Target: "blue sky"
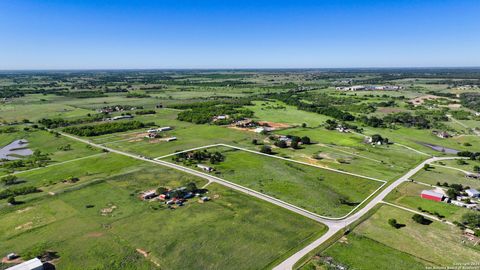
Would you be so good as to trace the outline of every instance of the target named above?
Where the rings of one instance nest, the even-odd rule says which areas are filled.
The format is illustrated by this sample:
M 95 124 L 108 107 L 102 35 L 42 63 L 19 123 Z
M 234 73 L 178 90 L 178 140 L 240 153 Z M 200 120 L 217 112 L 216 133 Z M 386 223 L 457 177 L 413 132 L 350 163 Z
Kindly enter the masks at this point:
M 317 68 L 340 67 L 413 67 L 480 66 L 480 2 L 476 0 L 364 0 L 296 1 L 272 0 L 214 1 L 208 0 L 186 1 L 180 0 L 136 1 L 113 0 L 109 1 L 39 0 L 0 1 L 0 69 L 91 69 L 114 68 Z

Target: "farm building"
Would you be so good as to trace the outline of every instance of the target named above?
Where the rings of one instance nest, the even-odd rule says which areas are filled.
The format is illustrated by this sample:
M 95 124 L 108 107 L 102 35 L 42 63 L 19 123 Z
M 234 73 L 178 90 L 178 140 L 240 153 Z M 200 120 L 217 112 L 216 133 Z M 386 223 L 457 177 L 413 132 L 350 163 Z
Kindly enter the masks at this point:
M 480 192 L 475 189 L 469 189 L 465 190 L 465 191 L 469 197 L 476 198 L 480 197 Z
M 151 129 L 147 130 L 147 132 L 151 133 L 162 132 L 172 130 L 172 128 L 168 126 L 164 127 L 163 127 Z
M 215 169 L 206 165 L 198 164 L 197 163 L 197 167 L 203 170 L 209 172 L 211 172 Z
M 480 179 L 480 174 L 474 173 L 470 173 L 466 174 L 467 179 L 468 178 L 475 179 Z
M 113 120 L 115 121 L 116 120 L 126 119 L 130 119 L 134 117 L 131 115 L 122 115 L 120 116 L 116 116 L 110 119 Z
M 442 201 L 444 197 L 444 195 L 440 193 L 429 190 L 424 190 L 421 192 L 421 196 L 422 198 L 437 201 Z
M 147 200 L 155 197 L 156 195 L 156 191 L 154 190 L 150 190 L 152 191 L 146 191 L 146 192 L 142 194 L 142 199 Z
M 44 269 L 43 264 L 40 259 L 36 258 L 29 260 L 19 264 L 6 269 L 7 270 L 42 270 Z
M 167 138 L 164 140 L 168 142 L 175 141 L 177 140 L 177 137 L 170 137 L 168 138 Z

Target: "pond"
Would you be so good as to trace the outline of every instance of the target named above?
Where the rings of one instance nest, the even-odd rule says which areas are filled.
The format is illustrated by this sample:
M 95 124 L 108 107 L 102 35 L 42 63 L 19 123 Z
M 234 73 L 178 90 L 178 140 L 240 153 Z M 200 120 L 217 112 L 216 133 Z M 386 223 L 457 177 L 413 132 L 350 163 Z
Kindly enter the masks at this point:
M 28 144 L 27 140 L 20 139 L 22 140 L 16 140 L 0 149 L 0 161 L 1 159 L 12 160 L 17 160 L 23 158 L 24 156 L 28 156 L 33 154 L 33 151 L 27 148 Z
M 449 148 L 442 146 L 432 144 L 421 142 L 416 142 L 419 144 L 430 148 L 436 151 L 441 152 L 448 154 L 456 154 L 461 151 L 458 150 L 454 150 L 456 149 Z

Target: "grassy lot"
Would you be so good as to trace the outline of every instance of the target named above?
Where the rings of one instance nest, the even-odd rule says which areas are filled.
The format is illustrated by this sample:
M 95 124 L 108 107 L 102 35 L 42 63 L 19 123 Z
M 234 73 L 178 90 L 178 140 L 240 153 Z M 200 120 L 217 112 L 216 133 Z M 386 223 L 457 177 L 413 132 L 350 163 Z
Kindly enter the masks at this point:
M 37 130 L 24 131 L 22 126 L 18 126 L 19 131 L 14 133 L 4 133 L 0 138 L 0 148 L 16 140 L 22 139 L 26 139 L 29 143 L 27 147 L 33 151 L 38 150 L 45 154 L 48 154 L 50 159 L 49 164 L 71 160 L 100 153 L 98 149 L 88 147 L 84 144 L 65 137 L 56 137 L 47 131 Z M 6 169 L 0 168 L 0 175 L 8 172 Z M 70 149 L 60 148 L 65 147 L 70 144 Z M 16 170 L 21 170 L 25 168 L 19 168 Z
M 402 269 L 406 270 L 415 269 L 419 270 L 424 269 L 426 265 L 430 265 L 429 263 L 413 256 L 395 249 L 356 233 L 351 233 L 351 234 L 343 238 L 325 251 L 321 256 L 330 257 L 337 263 L 356 269 Z M 304 270 L 315 269 L 322 267 L 321 259 L 318 258 L 311 261 L 300 269 Z
M 367 179 L 326 170 L 262 155 L 224 147 L 209 148 L 209 151 L 220 151 L 226 156 L 225 161 L 212 165 L 216 170 L 215 175 L 222 178 L 280 199 L 321 215 L 336 217 L 345 215 L 379 187 L 383 183 Z M 170 162 L 171 158 L 168 157 L 164 159 Z
M 342 133 L 335 131 L 330 131 L 323 128 L 297 128 L 276 132 L 285 135 L 308 136 L 316 144 L 304 146 L 304 149 L 297 150 L 285 149 L 276 149 L 279 153 L 289 157 L 307 162 L 312 162 L 324 166 L 386 180 L 394 180 L 422 161 L 426 157 L 415 152 L 397 145 L 379 146 L 373 146 L 363 143 L 364 137 L 353 133 Z M 312 159 L 313 155 L 320 156 L 322 159 Z
M 20 121 L 27 119 L 31 121 L 36 121 L 45 118 L 70 117 L 83 116 L 93 111 L 74 107 L 63 104 L 55 103 L 44 102 L 39 104 L 9 104 L 0 106 L 0 121 L 4 120 L 9 122 Z
M 431 168 L 427 171 L 421 170 L 416 174 L 412 178 L 413 180 L 430 184 L 434 185 L 438 182 L 442 183 L 446 182 L 450 184 L 460 184 L 472 187 L 473 188 L 480 188 L 480 182 L 479 180 L 467 178 L 463 172 L 456 170 L 437 166 L 433 166 L 433 168 Z
M 314 113 L 299 110 L 292 106 L 285 105 L 284 103 L 277 101 L 255 101 L 253 106 L 247 106 L 250 110 L 254 111 L 256 119 L 263 121 L 268 121 L 272 122 L 285 123 L 295 125 L 300 125 L 304 123 L 311 127 L 315 127 L 323 124 L 326 120 L 331 118 L 326 116 Z
M 456 168 L 466 171 L 470 172 L 474 172 L 474 167 L 476 166 L 480 166 L 480 161 L 478 160 L 462 160 L 467 163 L 465 164 L 461 164 L 457 163 L 460 161 L 456 160 L 446 160 L 442 161 L 433 163 Z
M 424 185 L 408 182 L 402 184 L 395 189 L 387 196 L 385 200 L 393 203 L 399 205 L 418 211 L 418 206 L 425 210 L 431 213 L 437 212 L 441 215 L 445 216 L 445 219 L 452 221 L 460 221 L 462 215 L 469 212 L 474 211 L 468 209 L 456 206 L 451 204 L 447 204 L 442 202 L 437 202 L 421 198 L 420 193 L 424 190 L 431 190 L 434 188 L 430 188 Z
M 338 241 L 319 255 L 322 257 L 315 257 L 301 269 L 328 269 L 322 262 L 322 258 L 331 257 L 335 263 L 354 269 L 423 269 L 434 266 L 452 266 L 456 263 L 470 263 L 478 261 L 480 257 L 479 246 L 474 246 L 467 239 L 464 243 L 464 238 L 461 234 L 461 230 L 454 226 L 435 221 L 429 225 L 421 225 L 415 222 L 411 218 L 413 214 L 407 211 L 386 205 L 382 205 L 374 215 L 362 223 L 349 234 Z M 389 218 L 394 218 L 406 227 L 395 229 L 387 223 Z
M 413 214 L 403 210 L 388 206 L 383 206 L 380 210 L 369 219 L 357 227 L 356 232 L 373 240 L 398 250 L 412 255 L 440 266 L 451 266 L 455 263 L 462 263 L 475 262 L 480 260 L 480 247 L 474 247 L 472 243 L 463 243 L 464 239 L 460 231 L 457 227 L 435 221 L 429 225 L 422 225 L 415 222 L 411 219 Z M 400 229 L 395 229 L 386 222 L 391 218 L 395 218 L 399 223 L 407 225 Z
M 146 164 L 134 172 L 129 172 L 106 178 L 77 190 L 43 198 L 17 206 L 0 209 L 0 250 L 22 254 L 38 246 L 56 252 L 59 257 L 55 262 L 58 269 L 152 269 L 156 263 L 163 269 L 190 269 L 194 268 L 207 269 L 246 269 L 270 267 L 274 262 L 293 252 L 325 232 L 326 228 L 322 225 L 273 205 L 214 184 L 208 186 L 212 201 L 202 204 L 192 199 L 184 206 L 175 210 L 168 210 L 164 205 L 157 202 L 143 202 L 136 197 L 138 191 L 160 186 L 175 187 L 193 181 L 200 185 L 204 184 L 203 180 L 155 165 Z M 137 252 L 137 247 L 149 253 L 146 258 Z M 111 213 L 103 214 L 101 210 L 109 208 L 114 209 Z
M 458 136 L 446 139 L 442 139 L 432 134 L 431 130 L 408 128 L 401 127 L 394 130 L 377 128 L 365 127 L 365 134 L 369 135 L 374 134 L 379 134 L 390 139 L 391 141 L 400 143 L 421 151 L 435 155 L 442 155 L 442 152 L 433 150 L 430 148 L 422 145 L 419 143 L 428 143 L 454 149 L 460 151 L 472 151 L 473 147 L 465 146 L 465 143 L 469 143 L 472 145 L 480 145 L 480 137 L 476 136 Z
M 129 139 L 116 142 L 108 143 L 108 146 L 114 148 L 130 152 L 139 153 L 146 156 L 155 157 L 169 154 L 181 150 L 185 150 L 206 145 L 222 143 L 238 145 L 251 145 L 252 138 L 258 138 L 261 136 L 253 132 L 240 131 L 224 127 L 209 125 L 194 125 L 186 127 L 181 127 L 175 126 L 174 130 L 167 132 L 165 136 L 168 137 L 173 136 L 178 137 L 176 141 L 169 142 L 154 140 L 150 140 L 143 138 L 128 140 Z
M 16 198 L 21 201 L 25 201 L 44 196 L 48 192 L 58 193 L 67 189 L 74 189 L 93 181 L 100 180 L 113 175 L 124 173 L 141 168 L 145 164 L 135 159 L 111 153 L 96 156 L 71 162 L 56 166 L 52 166 L 35 170 L 24 172 L 16 175 L 21 182 L 13 187 L 15 188 L 23 186 L 34 186 L 40 189 L 42 192 L 21 196 Z M 78 178 L 78 182 L 74 183 L 63 183 L 61 181 L 70 177 L 74 177 Z

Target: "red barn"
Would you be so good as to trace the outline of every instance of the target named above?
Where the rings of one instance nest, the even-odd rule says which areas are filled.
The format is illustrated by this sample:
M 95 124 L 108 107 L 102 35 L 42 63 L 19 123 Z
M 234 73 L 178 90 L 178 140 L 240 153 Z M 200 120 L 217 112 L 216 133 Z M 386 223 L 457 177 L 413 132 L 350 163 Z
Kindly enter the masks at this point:
M 429 190 L 423 190 L 421 194 L 421 196 L 422 198 L 437 201 L 442 201 L 444 197 L 444 195 L 440 193 Z

